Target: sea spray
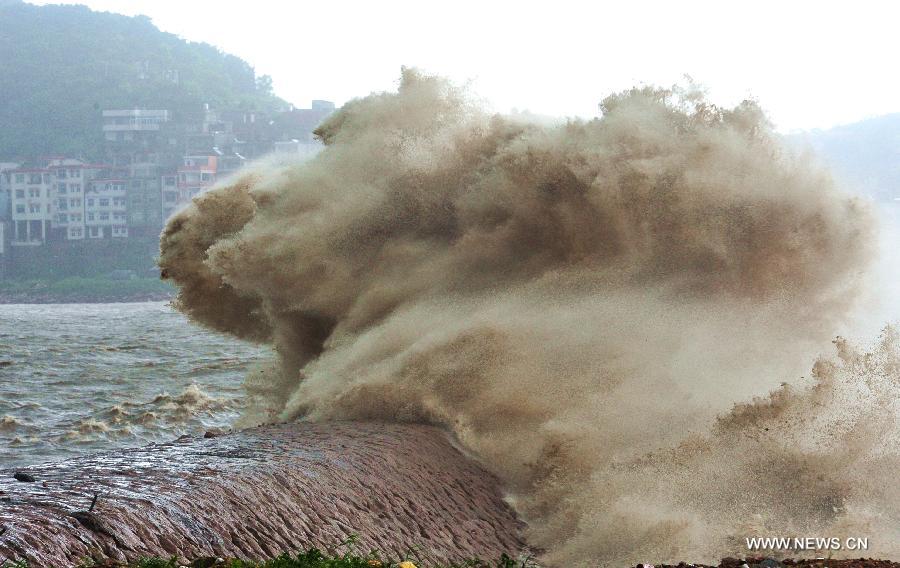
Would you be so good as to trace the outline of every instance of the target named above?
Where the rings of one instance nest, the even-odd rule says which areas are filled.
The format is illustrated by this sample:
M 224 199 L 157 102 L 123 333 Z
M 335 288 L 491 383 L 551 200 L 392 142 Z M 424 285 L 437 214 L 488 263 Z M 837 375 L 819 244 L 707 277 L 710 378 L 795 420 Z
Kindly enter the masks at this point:
M 314 159 L 299 165 L 264 164 L 201 196 L 170 219 L 161 240 L 161 269 L 180 286 L 177 307 L 205 326 L 276 346 L 278 363 L 247 378 L 253 406 L 245 421 L 367 419 L 443 424 L 507 483 L 511 500 L 529 523 L 528 538 L 549 564 L 611 564 L 648 560 L 704 560 L 743 552 L 745 537 L 775 534 L 871 535 L 872 550 L 897 553 L 900 498 L 889 481 L 900 462 L 889 441 L 898 433 L 890 395 L 897 387 L 897 340 L 890 328 L 870 354 L 841 341 L 837 359 L 822 359 L 808 372 L 861 293 L 874 244 L 874 219 L 865 204 L 841 195 L 827 173 L 782 148 L 758 107 L 749 101 L 729 110 L 711 105 L 694 89 L 635 89 L 606 98 L 601 119 L 550 125 L 485 113 L 466 92 L 441 79 L 406 69 L 397 93 L 376 94 L 349 103 L 316 130 L 325 147 Z

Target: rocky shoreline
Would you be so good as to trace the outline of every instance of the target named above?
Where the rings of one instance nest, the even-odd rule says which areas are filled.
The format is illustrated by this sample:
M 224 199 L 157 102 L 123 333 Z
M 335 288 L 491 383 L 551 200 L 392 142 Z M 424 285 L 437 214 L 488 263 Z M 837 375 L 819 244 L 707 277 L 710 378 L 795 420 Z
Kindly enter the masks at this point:
M 27 561 L 29 566 L 77 566 L 87 561 L 128 563 L 142 557 L 179 558 L 179 562 L 212 557 L 260 560 L 311 547 L 327 549 L 355 535 L 360 550 L 378 550 L 391 557 L 402 558 L 413 548 L 426 565 L 460 563 L 472 558 L 499 558 L 504 552 L 514 557 L 525 550 L 519 519 L 504 500 L 498 479 L 458 451 L 444 431 L 431 426 L 376 423 L 343 422 L 323 424 L 297 423 L 262 427 L 219 436 L 183 437 L 175 441 L 0 472 L 0 559 Z

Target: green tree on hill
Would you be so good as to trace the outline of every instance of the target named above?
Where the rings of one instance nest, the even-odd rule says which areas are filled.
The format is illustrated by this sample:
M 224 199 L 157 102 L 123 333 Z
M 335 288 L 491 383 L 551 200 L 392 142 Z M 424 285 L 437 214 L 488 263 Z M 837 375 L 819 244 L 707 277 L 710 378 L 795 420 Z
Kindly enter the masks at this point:
M 98 157 L 103 140 L 101 128 L 101 110 L 115 108 L 158 108 L 171 110 L 174 120 L 192 120 L 199 116 L 205 102 L 216 108 L 233 108 L 260 111 L 275 111 L 287 104 L 272 93 L 270 77 L 256 77 L 254 68 L 238 57 L 224 53 L 209 44 L 188 42 L 172 34 L 161 32 L 144 16 L 133 17 L 91 11 L 88 7 L 55 5 L 38 7 L 16 0 L 0 0 L 0 159 L 53 154 L 83 155 L 88 158 Z

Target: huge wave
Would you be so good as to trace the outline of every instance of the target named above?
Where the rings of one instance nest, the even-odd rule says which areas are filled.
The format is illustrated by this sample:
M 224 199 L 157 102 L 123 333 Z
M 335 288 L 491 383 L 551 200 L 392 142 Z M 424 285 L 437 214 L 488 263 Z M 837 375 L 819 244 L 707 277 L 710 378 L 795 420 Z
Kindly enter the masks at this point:
M 161 268 L 180 288 L 177 307 L 205 326 L 275 346 L 279 361 L 246 380 L 254 408 L 245 421 L 363 419 L 427 422 L 443 425 L 507 484 L 511 500 L 528 524 L 528 538 L 549 564 L 607 564 L 645 560 L 700 560 L 745 553 L 745 536 L 870 536 L 871 553 L 900 553 L 900 494 L 890 481 L 899 465 L 895 392 L 900 383 L 900 343 L 892 328 L 867 349 L 839 338 L 834 356 L 820 356 L 862 293 L 875 241 L 873 215 L 865 204 L 840 194 L 828 173 L 782 147 L 759 108 L 751 102 L 720 109 L 692 88 L 638 88 L 605 98 L 600 119 L 557 122 L 487 113 L 469 93 L 442 79 L 406 69 L 396 93 L 375 94 L 349 103 L 317 129 L 325 149 L 305 164 L 260 166 L 199 197 L 170 220 L 161 240 Z

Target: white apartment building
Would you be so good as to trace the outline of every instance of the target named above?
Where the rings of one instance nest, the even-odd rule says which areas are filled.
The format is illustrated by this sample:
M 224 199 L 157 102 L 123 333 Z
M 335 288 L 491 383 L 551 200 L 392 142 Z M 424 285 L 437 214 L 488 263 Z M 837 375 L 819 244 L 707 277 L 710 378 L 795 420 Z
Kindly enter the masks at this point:
M 107 141 L 129 142 L 138 141 L 149 135 L 154 135 L 160 131 L 163 124 L 167 123 L 170 117 L 167 110 L 130 109 L 126 110 L 104 110 L 102 114 L 104 135 Z
M 48 168 L 16 168 L 7 171 L 10 195 L 12 228 L 12 245 L 17 246 L 39 245 L 46 241 L 53 219 L 52 203 L 54 198 L 52 176 Z
M 105 165 L 88 164 L 72 159 L 50 159 L 44 168 L 23 168 L 7 170 L 6 175 L 10 194 L 12 246 L 39 245 L 47 241 L 52 230 L 57 238 L 69 240 L 80 240 L 91 237 L 100 238 L 104 236 L 127 236 L 125 186 L 124 180 L 103 180 L 94 184 L 96 178 L 104 174 L 109 177 L 110 167 Z
M 88 182 L 84 197 L 84 225 L 86 238 L 123 237 L 128 237 L 127 216 L 127 179 L 102 179 L 98 178 Z
M 53 181 L 53 202 L 55 213 L 51 227 L 65 229 L 66 239 L 79 240 L 84 238 L 84 205 L 83 198 L 85 182 L 89 179 L 92 169 L 82 164 L 61 164 L 49 167 Z

